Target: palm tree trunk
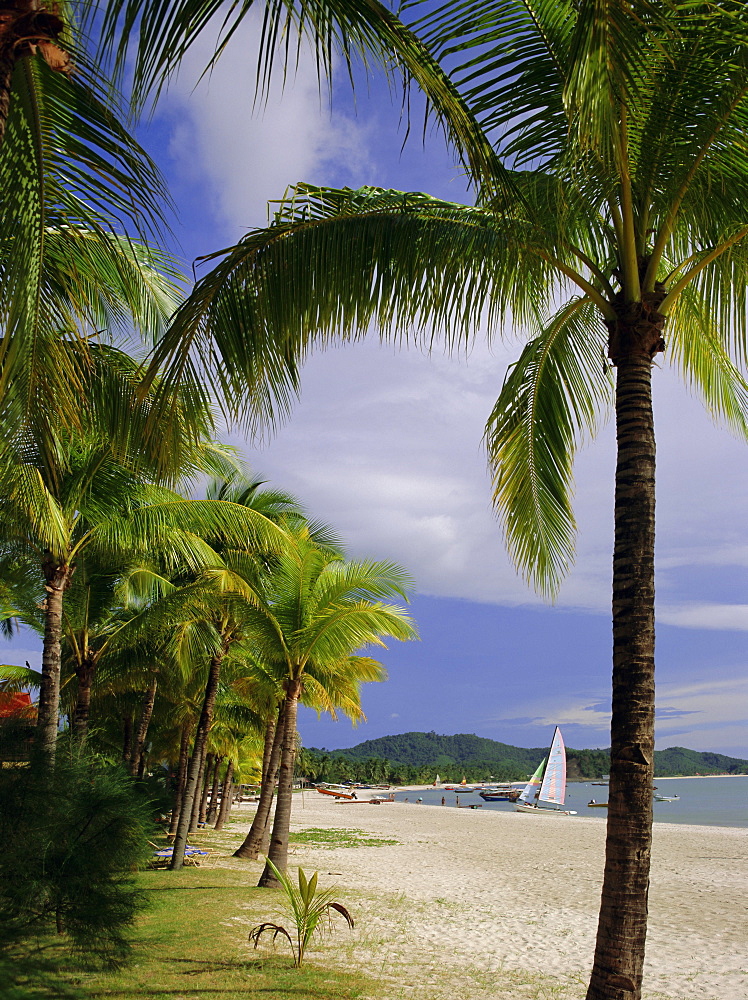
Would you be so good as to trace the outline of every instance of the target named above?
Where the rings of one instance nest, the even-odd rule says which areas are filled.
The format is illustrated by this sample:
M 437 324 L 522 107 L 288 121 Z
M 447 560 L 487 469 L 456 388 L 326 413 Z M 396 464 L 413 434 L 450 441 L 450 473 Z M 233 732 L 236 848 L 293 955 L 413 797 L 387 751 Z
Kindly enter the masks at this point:
M 204 782 L 206 758 L 204 748 L 203 749 L 199 765 L 197 781 L 190 812 L 190 819 L 188 829 L 188 834 L 195 832 L 198 827 L 199 817 L 203 794 L 207 794 L 207 789 L 204 788 Z
M 177 773 L 176 788 L 174 793 L 172 813 L 170 822 L 169 835 L 175 836 L 179 819 L 186 780 L 189 755 L 190 729 L 189 724 L 185 724 L 181 729 L 179 764 Z
M 158 681 L 158 668 L 151 671 L 151 679 L 147 690 L 144 696 L 134 735 L 134 746 L 130 763 L 130 774 L 135 777 L 139 772 L 139 766 L 141 762 L 149 725 L 152 717 Z
M 210 805 L 206 812 L 205 823 L 211 823 L 215 821 L 218 814 L 218 792 L 220 781 L 220 764 L 224 757 L 217 755 L 216 754 L 213 771 L 213 777 L 210 796 Z
M 44 564 L 42 568 L 45 579 L 45 588 L 47 595 L 44 604 L 44 616 L 45 626 L 43 643 L 42 670 L 37 720 L 38 737 L 44 755 L 54 759 L 58 728 L 61 662 L 61 646 L 63 595 L 70 583 L 73 570 L 66 565 L 60 566 L 50 562 Z
M 301 686 L 300 680 L 289 681 L 286 696 L 282 733 L 281 760 L 279 772 L 277 799 L 268 857 L 279 871 L 285 872 L 287 868 L 288 842 L 292 804 L 293 777 L 296 752 L 296 729 L 298 702 Z M 258 888 L 278 885 L 277 879 L 267 863 L 258 883 Z
M 605 868 L 595 956 L 587 1000 L 640 1000 L 646 934 L 651 843 L 654 734 L 654 535 L 655 513 L 655 445 L 651 393 L 651 359 L 642 352 L 617 360 L 616 414 L 618 451 L 616 477 L 614 566 L 613 571 L 613 687 L 611 731 L 611 758 Z
M 282 741 L 285 700 L 279 709 L 277 723 L 275 719 L 268 720 L 265 736 L 266 741 L 263 765 L 263 777 L 257 810 L 246 839 L 232 856 L 255 860 L 264 847 L 265 835 L 268 826 L 275 786 L 275 776 L 280 759 Z
M 219 756 L 213 753 L 208 753 L 206 759 L 204 770 L 204 783 L 202 787 L 202 793 L 200 797 L 200 803 L 198 815 L 198 823 L 203 825 L 207 822 L 208 795 L 212 787 L 213 781 L 219 769 Z
M 73 716 L 73 733 L 76 740 L 82 744 L 86 739 L 89 720 L 92 687 L 97 665 L 96 655 L 89 651 L 76 666 L 76 673 L 78 684 L 77 696 Z
M 233 760 L 229 760 L 224 778 L 222 789 L 221 806 L 214 830 L 222 830 L 229 816 L 231 810 L 233 790 L 233 777 L 234 767 Z
M 70 61 L 67 54 L 53 43 L 66 27 L 51 4 L 45 6 L 37 0 L 26 0 L 20 2 L 2 4 L 4 16 L 0 22 L 0 146 L 4 139 L 10 105 L 12 78 L 16 62 L 22 57 L 28 57 L 34 44 L 53 70 L 70 73 Z
M 193 753 L 188 767 L 183 799 L 175 836 L 170 869 L 175 870 L 183 866 L 185 848 L 193 804 L 198 785 L 198 778 L 206 743 L 211 725 L 220 676 L 221 667 L 227 648 L 225 643 L 219 652 L 214 655 L 211 660 L 202 708 L 196 732 Z
M 129 767 L 131 762 L 133 733 L 133 716 L 129 713 L 122 717 L 123 733 L 122 760 Z
M 261 787 L 267 781 L 271 758 L 273 748 L 275 744 L 275 735 L 278 716 L 280 709 L 270 714 L 266 722 L 263 749 L 263 757 L 261 779 Z M 277 770 L 277 760 L 275 767 Z

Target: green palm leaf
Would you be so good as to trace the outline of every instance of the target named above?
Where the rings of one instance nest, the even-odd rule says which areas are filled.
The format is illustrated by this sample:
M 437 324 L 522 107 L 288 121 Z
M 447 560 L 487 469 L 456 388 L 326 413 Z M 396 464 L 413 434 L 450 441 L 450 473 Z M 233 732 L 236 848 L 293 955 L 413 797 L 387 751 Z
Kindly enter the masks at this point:
M 371 59 L 390 70 L 394 65 L 414 79 L 430 102 L 432 110 L 475 175 L 482 177 L 490 187 L 505 183 L 502 167 L 452 82 L 420 40 L 380 0 L 266 0 L 259 7 L 263 14 L 257 76 L 258 91 L 266 91 L 279 51 L 285 56 L 285 72 L 305 38 L 315 50 L 319 72 L 330 77 L 334 54 L 341 54 L 350 72 L 356 59 L 367 64 Z M 255 6 L 252 0 L 244 0 L 228 9 L 218 0 L 147 0 L 110 0 L 102 11 L 93 6 L 92 22 L 100 15 L 104 53 L 115 53 L 115 64 L 122 74 L 129 51 L 135 47 L 133 98 L 136 105 L 141 105 L 150 91 L 157 95 L 179 67 L 180 61 L 206 31 L 212 33 L 219 25 L 220 35 L 216 50 L 205 71 L 209 71 Z
M 583 299 L 575 299 L 561 309 L 540 334 L 526 345 L 519 360 L 510 368 L 501 393 L 486 425 L 486 442 L 494 484 L 494 500 L 503 517 L 508 547 L 515 562 L 540 591 L 552 595 L 573 560 L 575 525 L 571 504 L 573 454 L 583 433 L 594 434 L 600 417 L 612 403 L 613 383 L 605 356 L 607 334 L 602 324 L 595 323 L 593 307 Z M 599 329 L 598 341 L 590 334 Z

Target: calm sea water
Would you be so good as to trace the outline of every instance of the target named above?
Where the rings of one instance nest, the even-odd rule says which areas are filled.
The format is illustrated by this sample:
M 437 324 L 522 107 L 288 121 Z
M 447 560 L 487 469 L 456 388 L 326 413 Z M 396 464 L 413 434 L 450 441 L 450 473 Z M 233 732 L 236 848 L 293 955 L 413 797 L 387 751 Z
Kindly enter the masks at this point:
M 655 783 L 659 792 L 666 795 L 680 795 L 679 800 L 674 802 L 654 802 L 654 822 L 740 827 L 748 827 L 748 776 L 732 778 L 726 777 L 678 779 L 658 778 Z M 607 800 L 607 787 L 575 782 L 567 786 L 566 807 L 577 811 L 580 816 L 601 822 L 607 817 L 607 809 L 588 809 L 587 804 L 593 797 L 599 802 Z M 439 804 L 444 796 L 446 807 L 456 807 L 457 794 L 439 789 L 428 789 L 420 792 L 396 792 L 395 797 L 399 801 L 406 799 L 413 805 L 420 796 L 425 804 Z M 505 802 L 485 802 L 476 791 L 459 796 L 461 806 L 480 804 L 483 809 L 513 811 L 512 803 Z

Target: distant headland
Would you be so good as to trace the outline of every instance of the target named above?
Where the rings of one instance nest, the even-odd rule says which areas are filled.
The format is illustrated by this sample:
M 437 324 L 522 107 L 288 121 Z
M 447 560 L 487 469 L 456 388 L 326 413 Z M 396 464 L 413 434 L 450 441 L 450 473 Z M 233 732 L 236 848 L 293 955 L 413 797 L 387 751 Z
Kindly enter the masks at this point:
M 521 748 L 471 734 L 441 735 L 432 731 L 404 733 L 365 741 L 353 747 L 344 749 L 304 748 L 298 765 L 311 780 L 339 781 L 344 780 L 403 783 L 432 783 L 437 773 L 442 781 L 460 781 L 463 777 L 472 782 L 489 780 L 508 781 L 523 780 L 547 754 L 547 748 Z M 699 752 L 681 746 L 655 752 L 655 777 L 662 777 L 748 774 L 748 760 L 710 752 Z M 599 779 L 610 770 L 608 749 L 578 750 L 567 747 L 568 777 L 570 781 Z

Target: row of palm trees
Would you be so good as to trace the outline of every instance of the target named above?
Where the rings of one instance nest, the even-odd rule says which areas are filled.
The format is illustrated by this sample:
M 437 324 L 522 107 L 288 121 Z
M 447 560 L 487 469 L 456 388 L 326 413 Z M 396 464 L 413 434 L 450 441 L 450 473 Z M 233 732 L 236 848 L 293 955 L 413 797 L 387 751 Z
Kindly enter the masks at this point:
M 66 433 L 86 423 L 74 404 L 84 398 L 94 353 L 84 334 L 131 322 L 157 344 L 145 382 L 152 396 L 140 439 L 143 457 L 169 479 L 171 420 L 183 392 L 189 417 L 207 412 L 206 371 L 226 410 L 252 427 L 271 424 L 290 407 L 303 358 L 317 345 L 367 332 L 432 340 L 441 333 L 450 350 L 468 346 L 483 317 L 493 331 L 520 323 L 530 335 L 487 423 L 486 438 L 509 547 L 519 567 L 540 589 L 553 594 L 573 557 L 572 462 L 576 445 L 614 408 L 618 429 L 613 587 L 613 701 L 607 859 L 590 1000 L 640 996 L 646 927 L 654 725 L 654 437 L 650 374 L 669 337 L 670 355 L 713 413 L 744 435 L 748 429 L 748 386 L 745 379 L 748 267 L 748 161 L 743 140 L 748 112 L 748 43 L 740 1 L 510 0 L 490 7 L 460 0 L 434 7 L 422 0 L 409 5 L 410 30 L 375 0 L 280 0 L 267 3 L 259 80 L 267 84 L 279 37 L 296 27 L 315 43 L 323 72 L 337 48 L 348 61 L 361 54 L 404 67 L 427 94 L 476 191 L 474 208 L 439 201 L 422 194 L 366 188 L 355 192 L 302 184 L 281 205 L 274 222 L 223 255 L 169 322 L 175 296 L 173 266 L 147 243 L 162 221 L 160 180 L 147 155 L 129 135 L 66 9 L 29 2 L 15 4 L 0 28 L 0 418 L 52 469 Z M 86 13 L 116 76 L 133 56 L 135 104 L 157 94 L 221 6 L 218 0 L 104 0 Z M 149 517 L 160 534 L 189 532 L 186 523 L 154 502 L 153 512 L 128 511 L 127 522 L 137 549 Z M 50 605 L 59 607 L 71 570 L 60 545 L 42 559 Z M 59 615 L 51 615 L 42 711 L 51 738 Z M 251 4 L 229 9 L 217 59 Z M 29 479 L 14 504 L 45 504 L 44 489 Z M 200 554 L 183 540 L 179 557 L 197 573 Z M 231 545 L 232 524 L 223 524 L 217 543 Z
M 355 719 L 361 718 L 360 685 L 385 676 L 380 663 L 355 651 L 383 642 L 383 637 L 413 638 L 416 631 L 404 608 L 386 601 L 407 596 L 408 578 L 394 563 L 346 560 L 330 529 L 309 521 L 294 498 L 234 474 L 209 486 L 204 499 L 192 499 L 158 482 L 141 456 L 116 455 L 109 442 L 92 434 L 70 434 L 57 449 L 58 464 L 44 464 L 33 449 L 6 450 L 0 465 L 0 574 L 4 617 L 36 630 L 43 640 L 42 672 L 6 668 L 6 678 L 18 685 L 39 683 L 37 739 L 49 758 L 56 754 L 61 696 L 73 739 L 85 743 L 91 728 L 117 718 L 127 723 L 122 756 L 134 777 L 145 774 L 147 740 L 160 748 L 150 759 L 176 764 L 180 749 L 189 753 L 174 811 L 175 841 L 172 867 L 180 867 L 208 752 L 227 757 L 231 771 L 238 769 L 238 751 L 225 748 L 268 730 L 268 742 L 279 747 L 279 761 L 263 777 L 271 798 L 278 763 L 280 774 L 271 858 L 285 870 L 298 704 L 300 699 L 322 711 L 341 711 Z M 193 472 L 228 464 L 228 457 L 204 442 L 195 448 Z M 172 733 L 171 747 L 155 732 L 161 720 Z M 214 732 L 219 703 L 224 725 Z

